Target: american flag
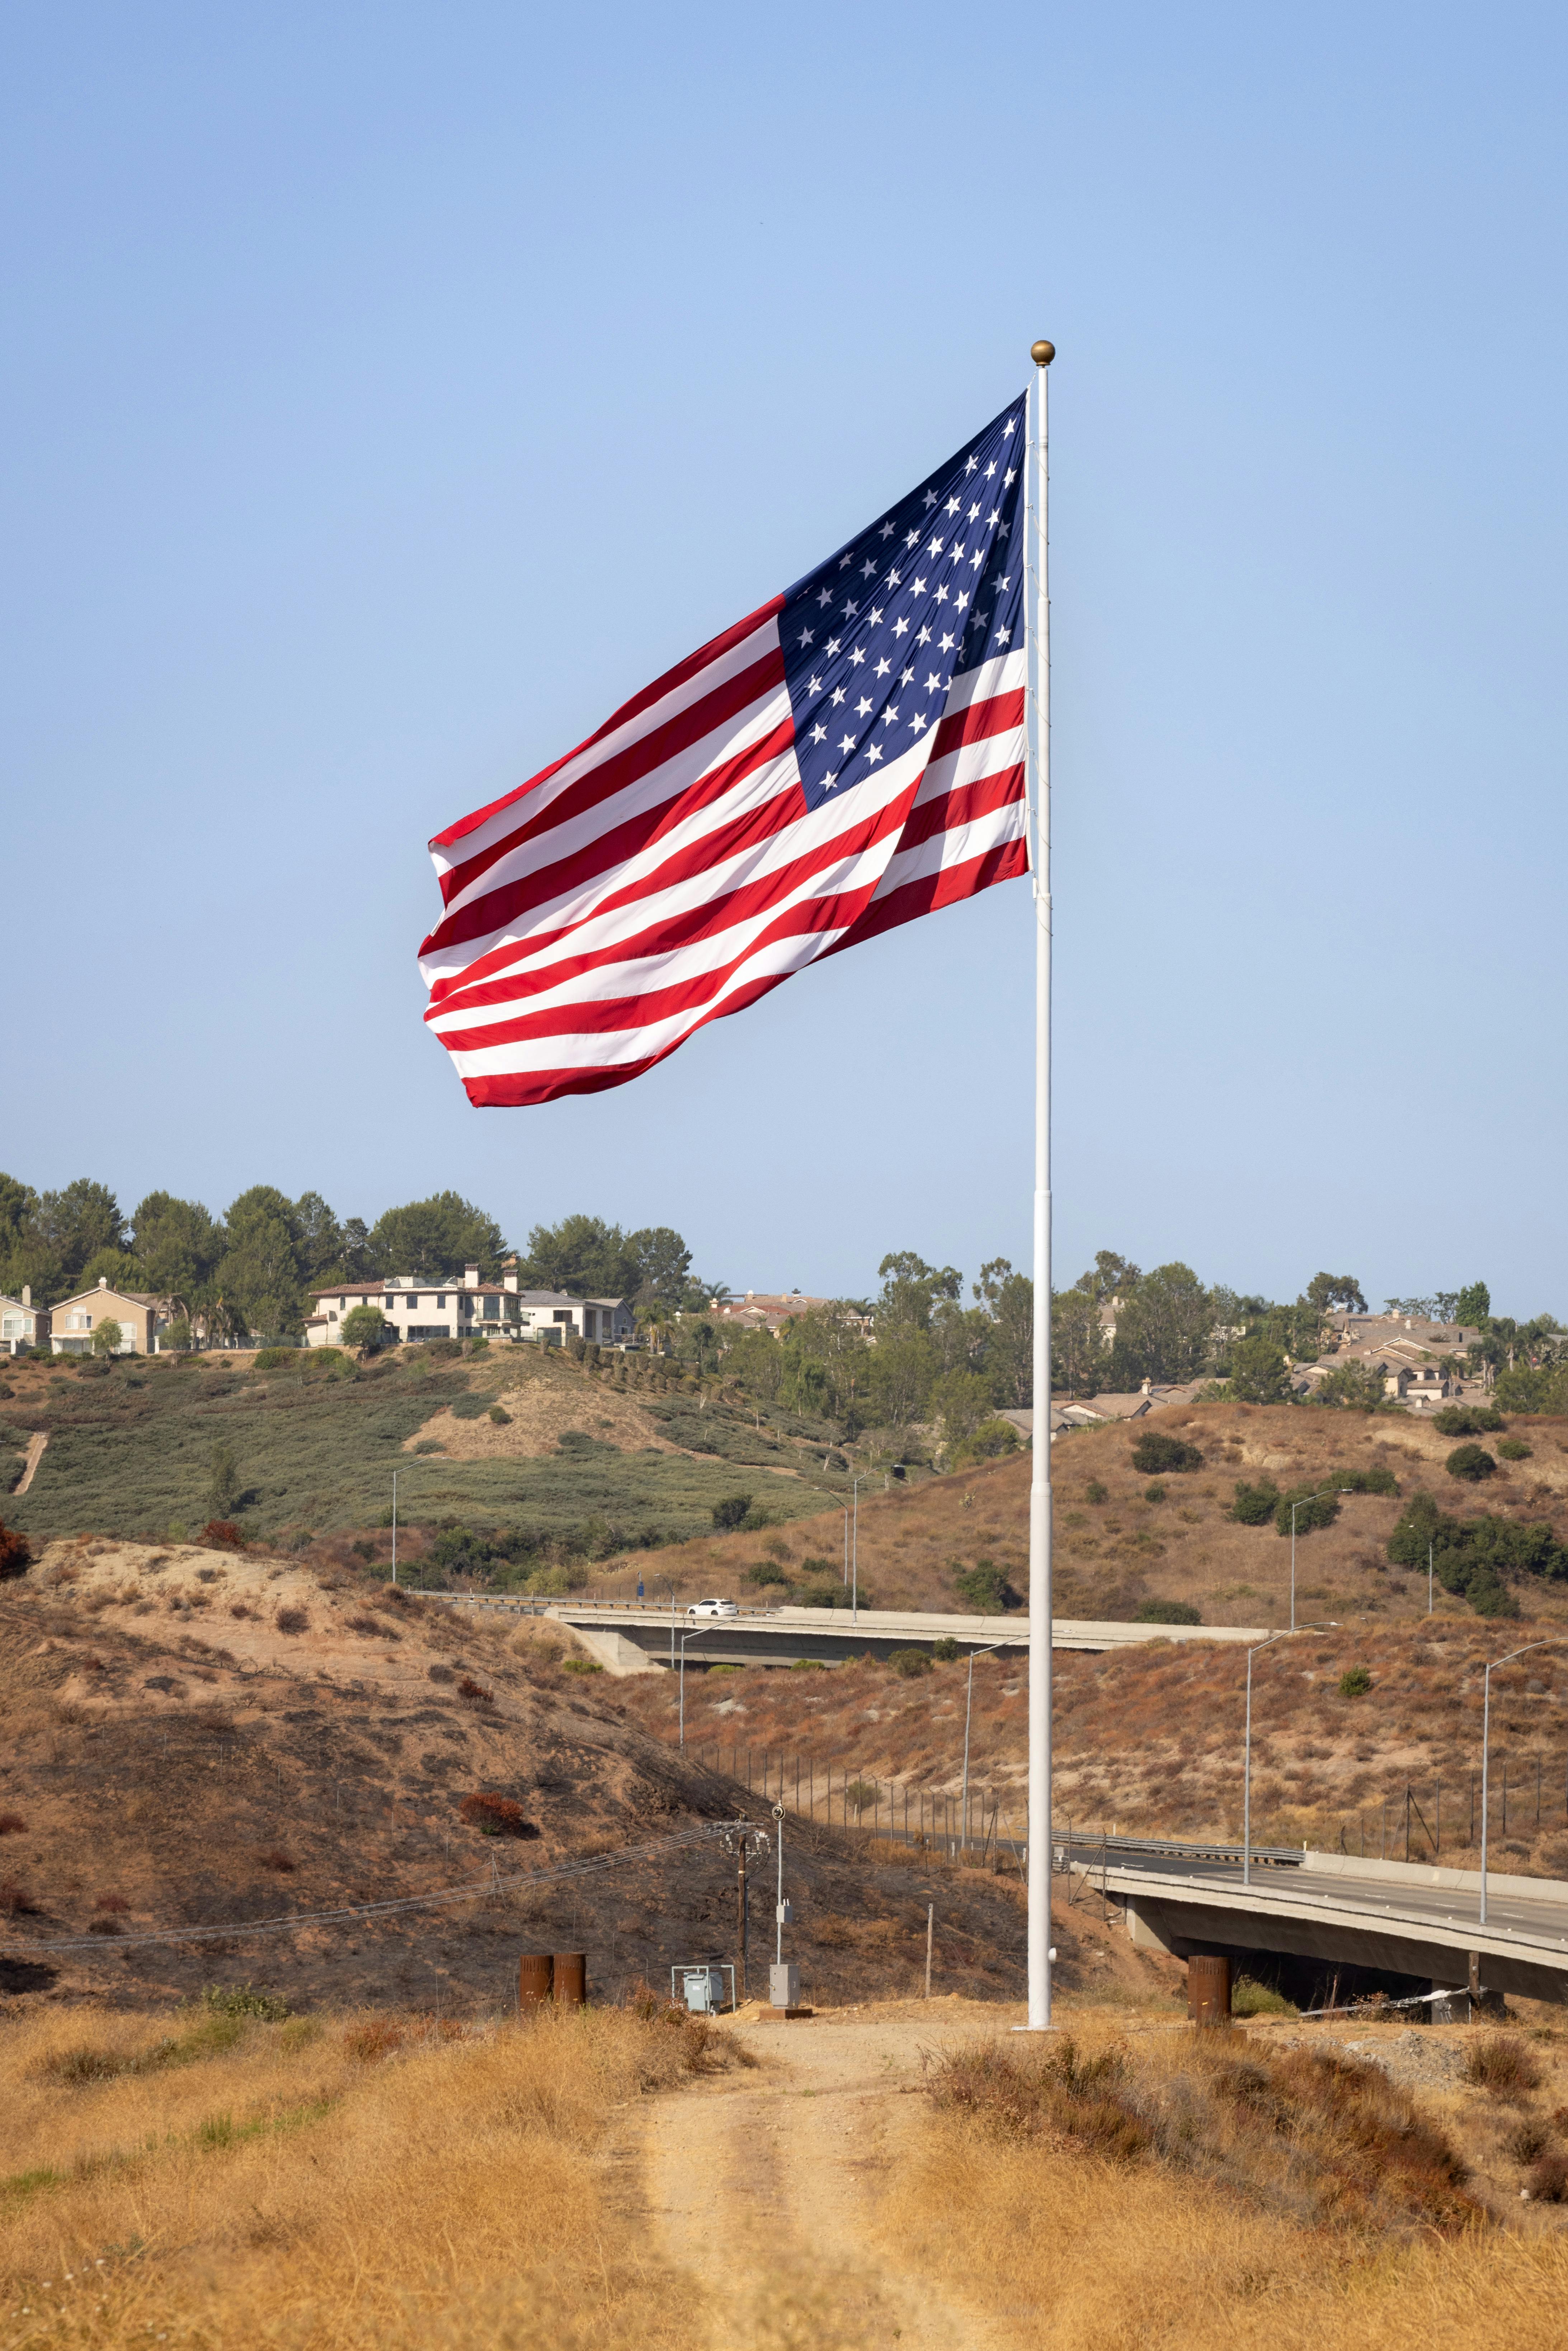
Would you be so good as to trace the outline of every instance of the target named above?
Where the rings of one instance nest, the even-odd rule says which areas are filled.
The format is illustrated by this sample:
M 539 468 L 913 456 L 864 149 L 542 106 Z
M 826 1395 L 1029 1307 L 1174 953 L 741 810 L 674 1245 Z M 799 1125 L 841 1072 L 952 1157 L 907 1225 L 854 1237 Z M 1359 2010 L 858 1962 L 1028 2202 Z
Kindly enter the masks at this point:
M 452 825 L 431 842 L 445 910 L 420 953 L 431 998 L 425 1018 L 449 1050 L 475 1105 L 517 1105 L 616 1086 L 647 1071 L 707 1021 L 739 1011 L 803 967 L 1026 871 L 1022 486 L 1025 402 L 1021 395 L 950 460 L 795 585 L 711 641 L 626 702 L 583 744 L 504 797 Z

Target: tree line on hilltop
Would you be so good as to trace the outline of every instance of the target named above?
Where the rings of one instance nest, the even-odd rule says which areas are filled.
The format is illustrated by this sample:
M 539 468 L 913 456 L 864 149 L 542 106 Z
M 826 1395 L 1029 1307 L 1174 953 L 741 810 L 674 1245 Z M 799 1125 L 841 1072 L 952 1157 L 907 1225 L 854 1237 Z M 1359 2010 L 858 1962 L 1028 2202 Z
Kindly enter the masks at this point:
M 83 1177 L 56 1191 L 37 1191 L 14 1176 L 0 1173 L 0 1292 L 16 1298 L 26 1284 L 36 1303 L 49 1307 L 108 1280 L 111 1287 L 165 1299 L 175 1315 L 197 1322 L 208 1336 L 286 1338 L 299 1332 L 318 1289 L 395 1273 L 455 1280 L 471 1263 L 491 1282 L 514 1254 L 520 1286 L 630 1299 L 644 1309 L 705 1304 L 713 1290 L 691 1274 L 691 1253 L 679 1234 L 665 1227 L 630 1232 L 587 1215 L 533 1228 L 525 1249 L 510 1250 L 497 1218 L 451 1190 L 388 1209 L 371 1225 L 357 1216 L 340 1219 L 321 1196 L 309 1191 L 294 1200 L 274 1186 L 252 1186 L 217 1217 L 204 1204 L 156 1190 L 126 1216 L 109 1185 Z
M 1093 1265 L 1069 1290 L 1053 1293 L 1053 1388 L 1084 1397 L 1154 1385 L 1207 1381 L 1213 1395 L 1252 1403 L 1292 1402 L 1291 1367 L 1333 1354 L 1340 1338 L 1331 1318 L 1336 1309 L 1365 1314 L 1368 1302 L 1355 1277 L 1319 1272 L 1293 1302 L 1275 1301 L 1204 1282 L 1179 1261 L 1145 1272 L 1119 1253 L 1100 1251 Z M 1478 1281 L 1428 1297 L 1385 1300 L 1385 1311 L 1467 1328 L 1476 1334 L 1462 1347 L 1433 1356 L 1439 1369 L 1485 1379 L 1504 1409 L 1568 1413 L 1568 1338 L 1549 1312 L 1525 1322 L 1492 1315 L 1489 1285 Z M 1317 1383 L 1311 1403 L 1370 1411 L 1389 1404 L 1375 1369 L 1349 1360 Z
M 154 1294 L 210 1337 L 296 1337 L 319 1288 L 394 1273 L 452 1281 L 471 1263 L 490 1281 L 514 1256 L 520 1287 L 627 1300 L 653 1345 L 702 1372 L 721 1372 L 758 1402 L 854 1430 L 941 1422 L 948 1445 L 999 1452 L 1016 1440 L 999 1414 L 1032 1404 L 1033 1282 L 1003 1258 L 984 1263 L 966 1299 L 963 1273 L 902 1249 L 883 1258 L 875 1297 L 829 1301 L 790 1319 L 779 1333 L 737 1329 L 712 1311 L 727 1287 L 697 1277 L 685 1240 L 671 1227 L 628 1229 L 585 1213 L 531 1228 L 525 1248 L 510 1249 L 497 1218 L 451 1190 L 388 1209 L 374 1222 L 339 1217 L 320 1195 L 253 1186 L 217 1217 L 202 1203 L 154 1191 L 125 1216 L 108 1185 L 85 1178 L 48 1192 L 0 1174 L 0 1291 L 50 1306 L 106 1279 L 116 1288 Z M 1103 1249 L 1071 1286 L 1052 1293 L 1052 1386 L 1079 1398 L 1204 1380 L 1215 1394 L 1257 1403 L 1291 1401 L 1291 1368 L 1333 1349 L 1334 1310 L 1367 1311 L 1355 1277 L 1321 1272 L 1289 1303 L 1209 1284 L 1179 1260 L 1145 1271 L 1124 1255 Z M 1568 1338 L 1547 1313 L 1523 1322 L 1492 1315 L 1487 1284 L 1475 1282 L 1426 1298 L 1387 1300 L 1387 1311 L 1456 1322 L 1478 1334 L 1448 1368 L 1485 1376 L 1504 1409 L 1568 1412 Z M 1384 1405 L 1381 1380 L 1350 1361 L 1321 1381 L 1312 1401 L 1365 1411 Z

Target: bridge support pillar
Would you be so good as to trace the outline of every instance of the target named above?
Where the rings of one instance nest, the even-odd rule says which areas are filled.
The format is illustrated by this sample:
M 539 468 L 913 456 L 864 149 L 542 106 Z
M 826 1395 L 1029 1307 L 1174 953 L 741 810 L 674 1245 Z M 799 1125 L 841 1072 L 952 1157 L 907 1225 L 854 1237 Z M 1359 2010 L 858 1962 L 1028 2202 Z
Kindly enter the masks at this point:
M 1228 1957 L 1194 1952 L 1187 1957 L 1188 2020 L 1199 2025 L 1223 2025 L 1230 2022 L 1232 1963 Z
M 1124 1906 L 1129 1936 L 1134 1949 L 1157 1952 L 1166 1956 L 1176 1956 L 1173 1946 L 1167 1937 L 1157 1910 L 1151 1915 L 1134 1899 L 1129 1898 Z

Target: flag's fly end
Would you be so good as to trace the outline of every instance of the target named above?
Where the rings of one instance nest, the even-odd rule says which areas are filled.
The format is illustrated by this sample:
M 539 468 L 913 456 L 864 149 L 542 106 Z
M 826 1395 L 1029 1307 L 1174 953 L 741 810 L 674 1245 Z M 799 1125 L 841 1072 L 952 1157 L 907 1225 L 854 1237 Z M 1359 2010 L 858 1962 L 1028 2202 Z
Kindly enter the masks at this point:
M 1023 494 L 1027 399 L 1018 397 L 952 457 L 807 575 L 632 696 L 576 749 L 432 840 L 444 912 L 421 950 L 431 1000 L 426 1015 L 476 1106 L 524 1105 L 622 1084 L 655 1065 L 706 1022 L 740 1010 L 810 963 L 1026 872 Z

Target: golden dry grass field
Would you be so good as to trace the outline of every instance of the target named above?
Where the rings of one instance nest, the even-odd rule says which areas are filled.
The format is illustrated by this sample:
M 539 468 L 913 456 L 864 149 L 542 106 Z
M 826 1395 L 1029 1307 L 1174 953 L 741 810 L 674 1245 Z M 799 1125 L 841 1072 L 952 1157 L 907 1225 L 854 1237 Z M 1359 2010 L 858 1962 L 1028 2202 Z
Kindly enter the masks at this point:
M 263 2022 L 198 2006 L 152 2020 L 57 2010 L 7 2022 L 0 2038 L 0 2342 L 7 2351 L 108 2351 L 160 2341 L 204 2351 L 1145 2351 L 1470 2350 L 1560 2344 L 1567 2283 L 1564 2037 L 1551 2029 L 1311 2027 L 1280 2022 L 1221 2033 L 1066 2004 L 1051 2042 L 1021 2043 L 970 2002 L 940 2000 L 845 2008 L 784 2028 L 747 2012 L 719 2028 L 611 2009 L 461 2027 L 387 2011 Z

